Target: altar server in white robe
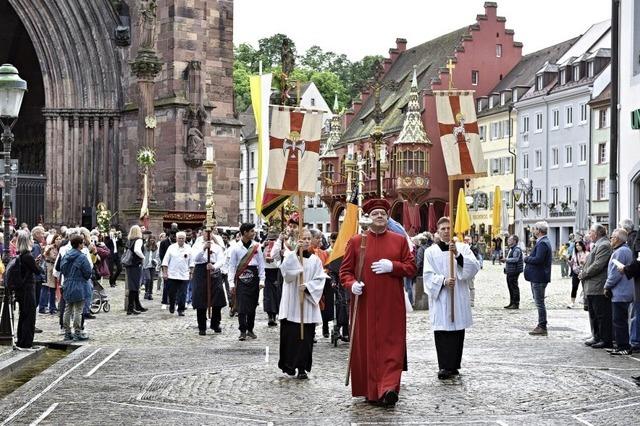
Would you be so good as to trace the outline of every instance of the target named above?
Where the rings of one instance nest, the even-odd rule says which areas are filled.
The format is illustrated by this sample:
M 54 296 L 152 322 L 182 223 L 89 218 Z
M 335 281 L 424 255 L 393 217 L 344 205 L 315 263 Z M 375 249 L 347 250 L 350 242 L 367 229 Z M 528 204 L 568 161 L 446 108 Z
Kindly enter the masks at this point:
M 451 241 L 451 220 L 447 217 L 442 217 L 437 224 L 439 241 L 428 248 L 425 252 L 424 259 L 423 280 L 429 296 L 430 306 L 429 312 L 432 325 L 439 366 L 438 378 L 442 380 L 451 378 L 459 374 L 464 342 L 465 329 L 472 325 L 472 316 L 470 296 L 470 284 L 480 269 L 479 263 L 468 245 Z M 454 255 L 455 277 L 450 279 L 450 250 Z M 454 321 L 451 320 L 451 287 L 454 291 Z
M 303 248 L 303 265 L 301 265 L 296 252 L 288 252 L 285 256 L 280 267 L 283 277 L 282 295 L 278 315 L 281 324 L 280 331 L 280 358 L 277 366 L 287 374 L 293 376 L 298 369 L 297 379 L 306 379 L 312 365 L 312 358 L 313 342 L 316 324 L 322 324 L 322 318 L 319 303 L 323 293 L 326 276 L 320 259 L 310 250 L 311 236 L 310 230 L 304 229 L 297 244 Z M 300 335 L 300 295 L 301 289 L 304 295 L 303 319 L 304 325 L 304 340 Z M 303 282 L 299 284 L 298 280 L 299 274 L 304 269 Z

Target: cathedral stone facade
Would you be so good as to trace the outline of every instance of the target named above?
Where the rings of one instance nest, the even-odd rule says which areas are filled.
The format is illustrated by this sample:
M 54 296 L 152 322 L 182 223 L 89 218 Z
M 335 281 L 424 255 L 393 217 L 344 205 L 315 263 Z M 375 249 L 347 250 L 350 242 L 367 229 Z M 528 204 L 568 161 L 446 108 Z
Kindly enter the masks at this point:
M 122 225 L 137 223 L 142 197 L 141 174 L 136 159 L 139 149 L 147 145 L 156 152 L 157 161 L 150 171 L 150 207 L 152 227 L 158 230 L 162 221 L 188 221 L 199 216 L 205 207 L 206 174 L 202 165 L 206 146 L 214 145 L 216 164 L 214 183 L 217 219 L 221 225 L 236 224 L 238 215 L 239 129 L 233 102 L 233 0 L 62 0 L 53 2 L 26 0 L 8 0 L 0 5 L 0 62 L 14 64 L 29 86 L 15 131 L 16 141 L 12 156 L 20 161 L 19 181 L 42 182 L 42 192 L 22 190 L 19 183 L 15 213 L 19 222 L 58 224 L 76 224 L 83 220 L 82 214 L 104 201 Z

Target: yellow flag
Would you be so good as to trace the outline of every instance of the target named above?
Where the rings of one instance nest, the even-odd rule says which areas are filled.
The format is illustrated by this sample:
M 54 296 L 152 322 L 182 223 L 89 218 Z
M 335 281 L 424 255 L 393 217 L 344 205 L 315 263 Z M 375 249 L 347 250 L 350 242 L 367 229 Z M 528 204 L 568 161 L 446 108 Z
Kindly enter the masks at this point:
M 346 210 L 344 217 L 344 220 L 339 230 L 336 242 L 333 246 L 331 254 L 325 265 L 326 266 L 333 269 L 338 270 L 346 250 L 347 243 L 352 237 L 358 233 L 358 206 L 352 203 L 347 203 Z
M 256 132 L 258 139 L 257 185 L 255 199 L 255 206 L 257 215 L 262 214 L 262 204 L 268 166 L 269 140 L 269 116 L 268 111 L 271 88 L 272 74 L 263 74 L 259 75 L 250 76 L 250 89 L 252 105 L 256 124 Z
M 462 239 L 464 233 L 468 231 L 471 226 L 471 222 L 469 214 L 465 200 L 465 195 L 464 190 L 460 188 L 458 196 L 457 204 L 457 208 L 455 220 L 454 231 L 457 235 L 459 239 Z
M 494 237 L 499 235 L 501 231 L 502 202 L 502 196 L 500 186 L 496 186 L 494 196 L 493 202 L 492 221 L 492 236 Z

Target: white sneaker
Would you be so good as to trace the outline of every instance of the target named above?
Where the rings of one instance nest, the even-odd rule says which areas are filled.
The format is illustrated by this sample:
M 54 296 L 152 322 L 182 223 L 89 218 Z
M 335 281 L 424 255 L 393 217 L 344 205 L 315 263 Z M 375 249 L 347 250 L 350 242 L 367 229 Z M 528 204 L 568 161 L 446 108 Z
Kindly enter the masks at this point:
M 166 310 L 167 309 L 167 305 L 163 305 L 165 304 L 161 305 L 161 309 Z

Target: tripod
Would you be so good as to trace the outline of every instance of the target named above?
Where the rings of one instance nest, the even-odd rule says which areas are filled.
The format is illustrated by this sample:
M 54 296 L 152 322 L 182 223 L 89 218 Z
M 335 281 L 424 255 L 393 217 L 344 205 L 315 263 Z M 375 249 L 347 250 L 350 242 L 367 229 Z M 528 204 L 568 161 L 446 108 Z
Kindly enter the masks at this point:
M 0 318 L 3 318 L 5 308 L 9 308 L 9 318 L 11 333 L 11 339 L 12 347 L 15 351 L 20 349 L 16 344 L 16 338 L 14 320 L 14 296 L 13 292 L 9 291 L 4 287 L 0 287 Z

